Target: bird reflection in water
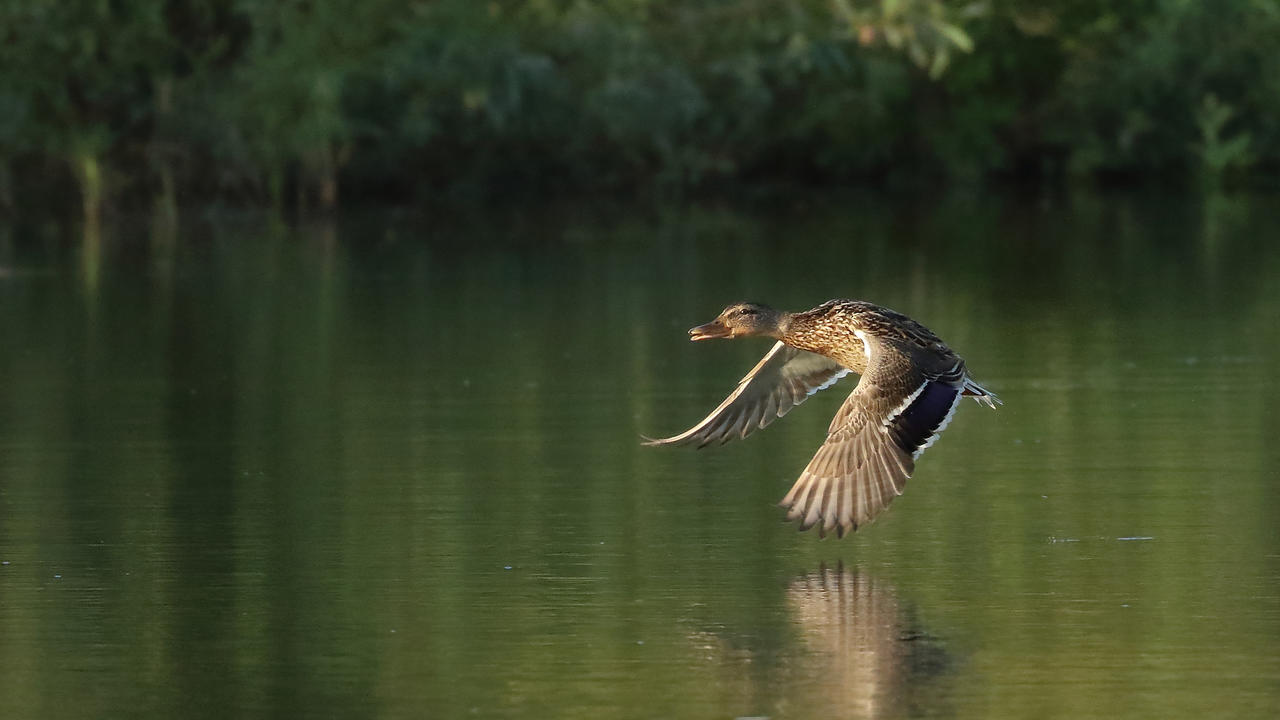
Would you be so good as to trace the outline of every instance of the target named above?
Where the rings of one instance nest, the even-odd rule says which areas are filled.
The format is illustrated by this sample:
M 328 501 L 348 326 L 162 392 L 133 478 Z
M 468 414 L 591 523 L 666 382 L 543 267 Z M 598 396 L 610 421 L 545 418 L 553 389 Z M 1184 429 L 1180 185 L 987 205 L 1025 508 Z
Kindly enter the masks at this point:
M 785 633 L 759 647 L 743 648 L 722 633 L 700 633 L 697 639 L 725 669 L 748 669 L 744 675 L 722 679 L 723 686 L 735 696 L 729 703 L 744 717 L 779 717 L 880 718 L 944 711 L 948 703 L 945 679 L 954 665 L 939 640 L 918 627 L 909 609 L 890 585 L 859 571 L 825 567 L 795 579 L 785 591 L 788 622 L 799 634 Z
M 931 681 L 944 674 L 950 663 L 939 641 L 917 627 L 892 587 L 870 576 L 838 567 L 834 569 L 824 568 L 794 580 L 787 592 L 787 604 L 810 655 L 801 661 L 808 682 L 804 692 L 833 717 L 876 718 L 907 714 Z

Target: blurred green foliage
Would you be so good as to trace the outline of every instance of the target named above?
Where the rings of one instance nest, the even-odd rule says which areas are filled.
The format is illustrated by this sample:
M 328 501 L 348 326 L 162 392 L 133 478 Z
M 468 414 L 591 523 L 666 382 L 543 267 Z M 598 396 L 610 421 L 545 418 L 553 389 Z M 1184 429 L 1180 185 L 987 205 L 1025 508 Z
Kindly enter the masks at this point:
M 1280 0 L 959 0 L 448 0 L 336 2 L 329 0 L 0 0 L 0 206 L 78 195 L 91 216 L 109 199 L 163 196 L 168 202 L 213 196 L 254 203 L 334 205 L 340 194 L 397 200 L 459 191 L 489 196 L 583 187 L 679 189 L 726 182 L 918 182 L 951 178 L 1198 177 L 1213 183 L 1275 174 L 1280 158 Z

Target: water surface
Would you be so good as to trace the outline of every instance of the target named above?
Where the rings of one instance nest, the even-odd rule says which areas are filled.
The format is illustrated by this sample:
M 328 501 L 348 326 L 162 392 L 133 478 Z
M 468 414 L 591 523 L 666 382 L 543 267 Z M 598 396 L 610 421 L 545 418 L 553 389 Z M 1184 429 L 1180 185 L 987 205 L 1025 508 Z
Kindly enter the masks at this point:
M 450 218 L 369 211 L 290 229 L 264 218 L 190 213 L 175 232 L 121 221 L 88 249 L 62 224 L 17 223 L 0 230 L 0 715 L 7 717 L 731 718 L 736 717 L 1261 717 L 1280 707 L 1280 391 L 1274 374 L 1280 343 L 1280 225 L 1273 197 L 957 197 L 924 203 L 838 194 L 755 206 L 710 205 L 667 210 L 582 203 Z M 797 533 L 775 505 L 807 462 L 852 380 L 816 397 L 762 434 L 712 451 L 641 448 L 638 435 L 679 432 L 709 411 L 768 347 L 768 341 L 689 344 L 684 330 L 744 297 L 799 310 L 840 295 L 874 300 L 920 318 L 965 356 L 974 375 L 1007 401 L 997 412 L 967 402 L 887 515 L 845 541 Z

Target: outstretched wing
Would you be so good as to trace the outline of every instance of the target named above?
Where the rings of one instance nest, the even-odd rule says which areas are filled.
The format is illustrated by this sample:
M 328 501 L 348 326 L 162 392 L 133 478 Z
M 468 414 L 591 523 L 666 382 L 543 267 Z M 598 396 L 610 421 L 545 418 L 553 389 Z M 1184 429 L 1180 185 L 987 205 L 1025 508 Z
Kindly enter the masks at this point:
M 696 444 L 699 448 L 716 441 L 723 443 L 735 437 L 743 437 L 781 417 L 819 390 L 829 387 L 850 372 L 847 368 L 824 356 L 793 348 L 779 341 L 739 383 L 734 392 L 703 420 L 685 432 L 669 438 L 650 440 L 645 445 L 677 445 Z
M 908 349 L 890 340 L 866 336 L 870 353 L 867 371 L 832 421 L 828 437 L 780 505 L 789 509 L 788 519 L 801 521 L 801 530 L 819 525 L 822 535 L 834 528 L 840 537 L 871 521 L 902 493 L 913 471 L 915 459 L 931 445 L 950 420 L 961 396 L 962 388 L 950 382 L 951 378 L 923 373 L 912 361 Z

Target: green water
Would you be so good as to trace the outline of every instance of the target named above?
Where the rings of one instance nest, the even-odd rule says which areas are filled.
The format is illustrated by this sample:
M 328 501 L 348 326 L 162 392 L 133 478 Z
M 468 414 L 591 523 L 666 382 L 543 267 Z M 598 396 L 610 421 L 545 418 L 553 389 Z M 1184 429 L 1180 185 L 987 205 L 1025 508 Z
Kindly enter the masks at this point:
M 176 232 L 120 221 L 94 251 L 57 222 L 0 227 L 0 716 L 11 718 L 458 718 L 1266 717 L 1280 704 L 1280 231 L 1276 197 L 963 197 L 907 204 L 858 195 L 797 202 L 662 210 L 583 204 L 444 218 L 371 211 L 289 229 L 256 217 L 188 214 Z M 996 412 L 967 402 L 887 515 L 844 541 L 795 532 L 775 505 L 804 466 L 853 381 L 820 395 L 759 435 L 715 450 L 641 448 L 638 435 L 675 433 L 703 417 L 768 347 L 767 340 L 689 344 L 684 330 L 743 297 L 798 310 L 835 296 L 867 298 L 918 317 L 966 357 L 972 373 L 1007 402 Z

